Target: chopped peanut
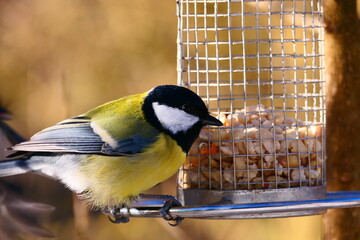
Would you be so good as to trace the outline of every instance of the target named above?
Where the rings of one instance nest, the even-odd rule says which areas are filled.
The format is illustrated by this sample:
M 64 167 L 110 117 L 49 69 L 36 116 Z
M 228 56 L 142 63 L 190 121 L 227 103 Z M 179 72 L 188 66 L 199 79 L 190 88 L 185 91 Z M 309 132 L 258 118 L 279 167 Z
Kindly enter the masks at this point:
M 210 147 L 208 143 L 204 142 L 203 142 L 199 144 L 199 151 L 201 155 L 210 155 L 208 154 L 212 155 L 217 153 L 218 152 L 218 148 L 215 144 L 211 143 L 210 142 Z
M 291 176 L 291 180 L 296 181 L 306 180 L 306 177 L 304 169 L 294 169 L 293 171 L 292 169 Z
M 264 160 L 269 163 L 271 163 L 275 160 L 275 156 L 273 155 L 266 155 L 265 157 L 264 155 Z
M 306 169 L 305 172 L 306 177 L 309 179 L 318 179 L 320 175 L 320 173 L 318 171 L 311 169 L 310 170 Z
M 226 155 L 230 155 L 239 154 L 239 153 L 238 149 L 234 146 L 232 142 L 223 142 L 222 144 L 221 142 L 220 150 L 222 154 Z
M 289 164 L 290 169 L 291 168 L 295 168 L 300 166 L 301 164 L 301 162 L 299 158 L 297 157 L 299 156 L 294 155 L 290 155 L 288 160 Z

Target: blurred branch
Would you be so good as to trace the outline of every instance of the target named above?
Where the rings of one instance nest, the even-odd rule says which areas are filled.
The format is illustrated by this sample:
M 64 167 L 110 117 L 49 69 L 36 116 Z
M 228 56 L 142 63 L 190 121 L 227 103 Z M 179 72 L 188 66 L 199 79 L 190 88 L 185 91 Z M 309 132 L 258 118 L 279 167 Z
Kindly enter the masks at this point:
M 3 133 L 12 145 L 14 145 L 20 142 L 26 141 L 25 140 L 25 139 L 13 129 L 4 122 L 3 120 L 9 120 L 11 119 L 11 115 L 9 111 L 3 107 L 0 106 L 0 128 Z M 1 150 L 3 150 L 2 148 Z
M 356 9 L 356 0 L 340 1 L 328 0 L 324 1 L 325 25 L 325 43 L 327 90 L 327 153 L 328 159 L 327 170 L 329 191 L 335 191 L 344 190 L 348 191 L 355 190 L 360 190 L 360 147 L 360 99 L 359 95 L 360 91 L 360 73 L 359 69 L 360 57 L 360 20 L 357 15 Z M 326 239 L 346 239 L 351 240 L 360 239 L 360 208 L 352 209 L 342 209 L 329 211 L 325 218 L 325 231 Z
M 14 239 L 21 233 L 29 234 L 33 236 L 41 237 L 46 238 L 53 238 L 54 236 L 48 231 L 42 228 L 41 224 L 46 218 L 55 208 L 47 204 L 34 202 L 27 200 L 13 190 L 13 186 L 10 185 L 0 184 L 0 233 L 1 239 Z
M 17 186 L 0 181 L 0 239 L 4 240 L 17 239 L 20 234 L 24 234 L 45 238 L 53 238 L 54 236 L 48 231 L 42 228 L 41 224 L 54 209 L 54 207 L 50 205 L 42 203 L 30 201 L 16 191 L 20 189 Z M 2 153 L 6 148 L 10 147 L 9 144 L 13 145 L 22 141 L 25 139 L 3 121 L 10 119 L 10 113 L 4 108 L 0 106 L 0 152 Z M 4 154 L 0 154 L 1 157 Z

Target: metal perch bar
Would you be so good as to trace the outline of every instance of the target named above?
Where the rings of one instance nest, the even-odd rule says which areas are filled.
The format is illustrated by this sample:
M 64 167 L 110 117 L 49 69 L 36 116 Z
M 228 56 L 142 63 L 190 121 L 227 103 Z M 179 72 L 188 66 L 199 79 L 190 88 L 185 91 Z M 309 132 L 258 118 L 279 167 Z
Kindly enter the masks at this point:
M 286 201 L 282 202 L 260 203 L 237 204 L 225 205 L 190 206 L 174 207 L 169 210 L 170 215 L 174 217 L 195 218 L 220 218 L 225 216 L 236 219 L 237 218 L 243 218 L 242 215 L 258 215 L 257 218 L 262 218 L 261 214 L 268 213 L 272 213 L 275 218 L 277 213 L 290 212 L 297 212 L 313 210 L 322 213 L 328 209 L 341 208 L 356 207 L 360 207 L 360 191 L 356 191 L 352 192 L 329 192 L 326 194 L 326 198 L 322 199 L 301 201 Z M 120 214 L 125 217 L 161 217 L 159 210 L 163 205 L 168 196 L 164 198 L 164 196 L 152 196 L 152 198 L 144 199 L 139 199 L 135 205 L 129 208 L 123 208 L 120 210 Z

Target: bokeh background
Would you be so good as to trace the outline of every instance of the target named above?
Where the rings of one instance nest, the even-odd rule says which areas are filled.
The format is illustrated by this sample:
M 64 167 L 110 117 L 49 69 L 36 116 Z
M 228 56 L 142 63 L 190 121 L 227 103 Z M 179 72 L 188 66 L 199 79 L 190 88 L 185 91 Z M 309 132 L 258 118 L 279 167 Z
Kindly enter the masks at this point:
M 176 37 L 177 31 L 176 2 L 167 0 L 121 0 L 46 0 L 20 0 L 12 1 L 0 0 L 0 104 L 12 111 L 13 119 L 7 123 L 19 131 L 26 139 L 38 131 L 64 119 L 84 112 L 100 104 L 126 95 L 145 91 L 159 84 L 176 84 Z M 287 239 L 321 239 L 322 231 L 321 216 L 303 217 L 283 219 L 246 220 L 202 220 L 186 219 L 180 227 L 174 228 L 161 219 L 140 219 L 134 218 L 127 224 L 112 224 L 102 213 L 91 213 L 67 190 L 60 184 L 43 177 L 29 174 L 5 179 L 21 187 L 20 193 L 30 199 L 52 205 L 57 208 L 43 226 L 60 239 L 236 239 Z M 175 194 L 176 188 L 175 177 L 149 191 L 153 193 Z M 33 236 L 18 232 L 22 239 L 39 239 Z

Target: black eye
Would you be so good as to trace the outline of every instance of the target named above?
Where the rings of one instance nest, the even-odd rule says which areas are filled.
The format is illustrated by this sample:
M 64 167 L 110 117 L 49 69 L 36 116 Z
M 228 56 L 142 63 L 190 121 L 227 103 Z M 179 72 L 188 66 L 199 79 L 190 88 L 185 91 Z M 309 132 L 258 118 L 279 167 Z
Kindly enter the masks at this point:
M 191 107 L 187 104 L 183 104 L 185 105 L 182 105 L 181 109 L 186 112 L 189 113 L 192 111 Z

